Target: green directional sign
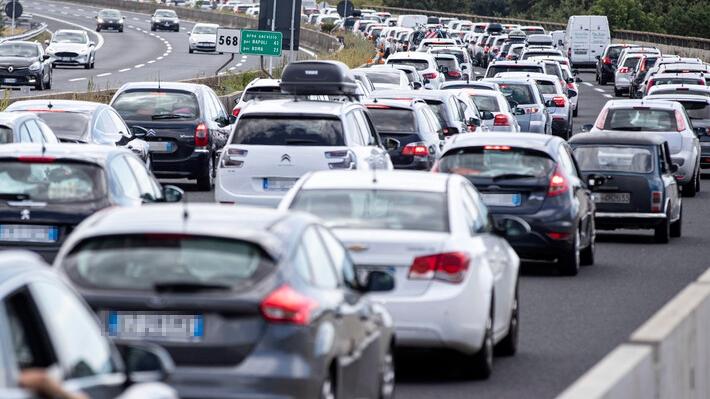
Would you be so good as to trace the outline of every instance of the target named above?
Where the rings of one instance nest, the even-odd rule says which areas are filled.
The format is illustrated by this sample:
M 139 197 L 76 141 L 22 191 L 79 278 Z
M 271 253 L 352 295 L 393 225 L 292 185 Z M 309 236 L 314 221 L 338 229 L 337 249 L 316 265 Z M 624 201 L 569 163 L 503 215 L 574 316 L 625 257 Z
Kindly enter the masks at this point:
M 240 54 L 280 57 L 282 54 L 282 32 L 249 30 L 242 30 L 241 37 Z

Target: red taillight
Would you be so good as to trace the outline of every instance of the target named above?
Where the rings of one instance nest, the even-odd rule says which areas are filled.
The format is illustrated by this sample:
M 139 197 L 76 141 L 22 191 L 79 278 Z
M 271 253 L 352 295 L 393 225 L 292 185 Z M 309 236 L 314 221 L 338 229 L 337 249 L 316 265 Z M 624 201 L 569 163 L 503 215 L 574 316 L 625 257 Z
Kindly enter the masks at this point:
M 510 126 L 510 122 L 508 116 L 504 114 L 496 114 L 494 118 L 494 126 Z
M 405 146 L 402 151 L 402 155 L 409 156 L 429 156 L 429 150 L 427 146 L 423 143 L 410 143 Z
M 602 111 L 595 122 L 595 127 L 598 129 L 603 130 L 604 128 L 608 112 L 608 108 L 606 108 L 602 110 Z
M 446 253 L 423 256 L 415 258 L 410 268 L 408 277 L 411 279 L 424 280 L 430 280 L 435 279 L 451 283 L 461 283 L 464 279 L 470 263 L 470 258 L 467 253 L 459 252 Z
M 485 46 L 483 50 L 484 52 L 485 53 L 486 53 L 490 51 L 490 47 L 489 46 Z
M 500 51 L 499 50 L 497 47 L 493 47 L 491 50 L 492 53 L 496 54 Z
M 449 77 L 459 78 L 461 77 L 461 73 L 458 71 L 449 71 L 447 73 Z
M 194 143 L 196 147 L 205 147 L 209 145 L 209 136 L 207 126 L 203 123 L 201 123 L 195 128 Z
M 677 131 L 680 132 L 684 131 L 686 129 L 686 125 L 685 120 L 680 112 L 676 110 L 675 112 L 675 116 L 677 127 Z
M 567 181 L 565 177 L 561 174 L 559 169 L 557 169 L 550 179 L 550 182 L 547 195 L 550 197 L 558 196 L 565 193 L 569 190 L 569 186 Z
M 604 56 L 602 60 L 603 64 L 610 65 L 612 64 L 612 61 L 610 57 L 606 56 L 605 58 Z
M 627 73 L 629 72 L 629 68 L 624 66 L 625 67 L 620 67 L 618 70 L 619 73 Z
M 662 210 L 662 199 L 663 193 L 659 191 L 653 191 L 651 194 L 651 211 L 654 212 L 661 212 Z
M 240 113 L 241 109 L 237 107 L 235 107 L 232 112 L 232 114 L 234 117 L 238 117 Z
M 545 234 L 553 240 L 564 240 L 568 239 L 571 235 L 570 233 L 560 232 L 549 232 Z
M 562 107 L 566 106 L 566 102 L 565 98 L 560 96 L 557 96 L 552 99 L 552 100 L 556 107 Z
M 575 84 L 572 82 L 567 83 L 566 85 L 568 89 L 573 89 L 574 91 L 575 87 Z
M 296 291 L 288 285 L 283 285 L 268 295 L 262 302 L 260 306 L 261 313 L 266 320 L 273 322 L 291 323 L 301 325 L 306 325 L 311 321 L 311 312 L 319 306 L 315 300 L 305 296 Z
M 699 81 L 698 79 L 698 85 L 706 86 L 704 85 L 706 85 L 706 81 L 704 79 L 700 79 Z
M 483 147 L 485 151 L 486 150 L 503 151 L 507 151 L 511 150 L 511 147 L 506 145 L 487 145 Z
M 436 72 L 432 72 L 430 73 L 425 73 L 422 75 L 424 79 L 436 79 L 438 75 Z
M 54 157 L 44 156 L 20 156 L 16 159 L 20 162 L 33 163 L 50 163 L 54 162 L 55 158 Z

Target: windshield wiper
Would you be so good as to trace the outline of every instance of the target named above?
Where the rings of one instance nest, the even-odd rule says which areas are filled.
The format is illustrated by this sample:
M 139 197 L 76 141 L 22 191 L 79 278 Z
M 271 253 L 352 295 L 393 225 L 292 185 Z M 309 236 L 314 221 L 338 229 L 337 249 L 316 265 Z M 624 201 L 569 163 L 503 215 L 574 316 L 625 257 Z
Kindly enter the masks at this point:
M 0 193 L 0 199 L 5 200 L 25 201 L 30 200 L 30 196 L 29 194 L 21 193 Z
M 529 178 L 536 178 L 537 176 L 529 174 L 511 173 L 506 173 L 508 174 L 504 174 L 498 175 L 493 177 L 492 180 L 496 181 L 497 180 L 518 179 Z
M 165 282 L 158 282 L 153 284 L 153 288 L 158 292 L 193 292 L 213 290 L 229 290 L 233 287 L 229 285 L 213 283 L 188 282 L 184 281 L 167 281 Z
M 155 114 L 150 117 L 154 120 L 165 119 L 173 119 L 186 118 L 190 118 L 193 116 L 186 114 L 162 113 L 164 114 Z

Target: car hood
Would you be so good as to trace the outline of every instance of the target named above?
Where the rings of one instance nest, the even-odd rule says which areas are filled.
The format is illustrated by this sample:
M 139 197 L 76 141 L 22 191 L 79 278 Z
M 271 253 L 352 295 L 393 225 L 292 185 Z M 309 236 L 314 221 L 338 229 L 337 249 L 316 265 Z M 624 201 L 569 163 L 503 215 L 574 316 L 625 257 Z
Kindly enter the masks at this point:
M 85 51 L 89 49 L 89 44 L 73 43 L 52 43 L 48 46 L 47 50 L 57 52 L 63 51 L 70 52 L 78 52 Z
M 0 66 L 26 67 L 37 61 L 37 57 L 0 57 Z
M 193 41 L 198 42 L 216 42 L 216 35 L 212 34 L 193 34 L 190 36 Z

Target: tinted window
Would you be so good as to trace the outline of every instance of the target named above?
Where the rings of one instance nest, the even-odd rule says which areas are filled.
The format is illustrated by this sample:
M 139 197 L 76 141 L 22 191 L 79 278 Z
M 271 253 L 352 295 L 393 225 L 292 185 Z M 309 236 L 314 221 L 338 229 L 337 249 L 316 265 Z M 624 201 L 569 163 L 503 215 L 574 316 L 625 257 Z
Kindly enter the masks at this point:
M 343 127 L 339 118 L 303 117 L 246 116 L 239 119 L 236 126 L 232 142 L 234 144 L 261 145 L 285 145 L 308 146 L 344 146 Z
M 514 101 L 519 104 L 533 104 L 537 102 L 535 99 L 534 94 L 530 86 L 526 84 L 510 84 L 506 83 L 504 84 L 500 84 L 500 90 L 506 97 L 510 101 Z
M 506 175 L 534 178 L 543 178 L 549 176 L 555 167 L 555 163 L 547 154 L 537 151 L 519 148 L 512 148 L 508 146 L 503 146 L 499 148 L 473 147 L 450 150 L 440 159 L 439 170 L 444 173 L 452 173 L 475 178 L 495 178 Z
M 158 284 L 166 283 L 217 285 L 232 287 L 253 283 L 254 279 L 271 270 L 274 266 L 272 260 L 257 246 L 250 242 L 214 237 L 207 237 L 178 234 L 139 234 L 102 237 L 94 238 L 83 242 L 68 255 L 63 265 L 72 280 L 82 286 L 115 289 L 152 290 Z
M 621 52 L 624 48 L 625 47 L 621 47 L 617 46 L 618 47 L 609 47 L 607 51 L 607 56 L 614 60 L 617 60 Z
M 470 97 L 473 101 L 479 110 L 480 111 L 500 112 L 499 104 L 496 97 L 486 96 L 480 96 L 474 95 Z
M 421 71 L 425 70 L 429 68 L 429 62 L 425 60 L 405 59 L 396 59 L 394 60 L 388 60 L 387 64 L 404 65 L 411 66 L 415 67 L 416 70 Z
M 101 168 L 93 164 L 64 162 L 40 163 L 5 161 L 0 163 L 0 194 L 24 194 L 29 196 L 31 200 L 40 202 L 44 201 L 53 203 L 62 202 L 68 203 L 99 200 L 105 196 L 106 192 L 103 172 Z
M 487 71 L 486 77 L 494 77 L 496 74 L 504 72 L 523 72 L 546 73 L 541 66 L 512 65 L 490 65 Z
M 637 173 L 650 173 L 653 169 L 653 159 L 652 152 L 648 148 L 636 147 L 604 146 L 581 146 L 574 150 L 575 157 L 580 168 L 585 171 L 619 171 Z
M 196 119 L 200 114 L 200 110 L 197 98 L 193 93 L 178 91 L 168 91 L 137 90 L 120 93 L 111 106 L 121 115 L 124 120 L 141 121 L 164 120 L 177 120 Z
M 710 119 L 710 107 L 707 102 L 691 101 L 679 101 L 684 107 L 687 113 L 691 120 L 696 119 Z
M 386 132 L 409 133 L 416 132 L 416 128 L 414 114 L 412 110 L 391 108 L 369 108 L 369 111 L 376 128 L 378 132 Z
M 69 141 L 86 140 L 86 137 L 90 121 L 90 115 L 85 113 L 65 112 L 39 112 L 37 114 L 52 130 L 60 141 Z
M 639 107 L 639 109 L 610 109 L 604 124 L 604 129 L 609 130 L 640 131 L 663 131 L 676 130 L 677 126 L 674 110 L 656 110 Z
M 303 210 L 314 214 L 324 219 L 329 226 L 340 228 L 365 229 L 414 230 L 443 232 L 448 231 L 446 195 L 442 193 L 407 191 L 373 190 L 301 190 L 292 204 L 292 209 Z

